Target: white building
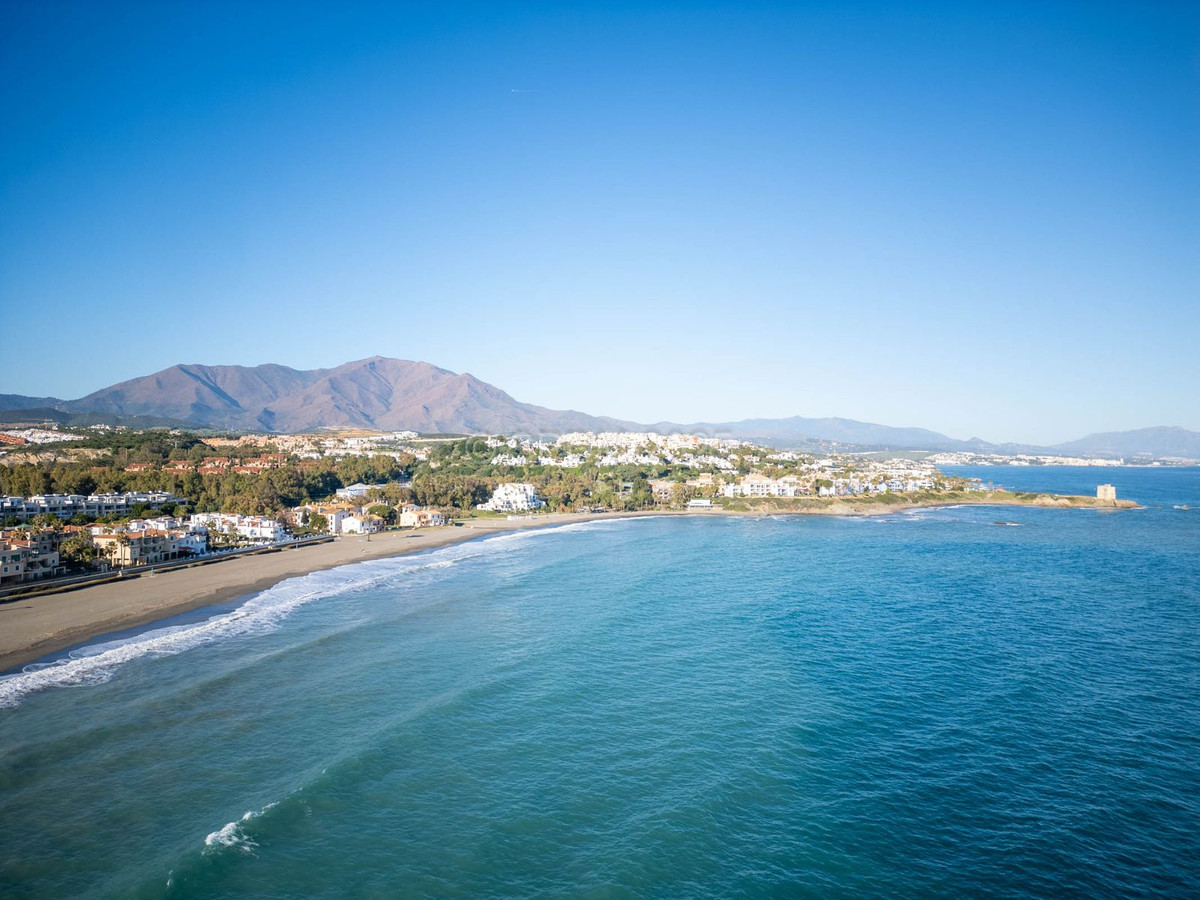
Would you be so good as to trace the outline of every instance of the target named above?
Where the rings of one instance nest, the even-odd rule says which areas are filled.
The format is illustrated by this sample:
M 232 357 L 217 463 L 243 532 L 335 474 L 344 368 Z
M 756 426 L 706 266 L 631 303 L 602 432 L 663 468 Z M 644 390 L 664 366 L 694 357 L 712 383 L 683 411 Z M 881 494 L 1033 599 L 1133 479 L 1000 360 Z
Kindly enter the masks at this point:
M 259 516 L 250 516 L 216 513 L 201 513 L 190 516 L 190 525 L 206 526 L 210 532 L 239 537 L 254 543 L 277 543 L 288 539 L 288 533 L 283 524 L 275 520 Z
M 145 532 L 162 532 L 169 535 L 177 550 L 184 551 L 193 555 L 201 555 L 208 551 L 208 528 L 204 525 L 190 523 L 186 518 L 168 517 L 163 516 L 149 519 L 134 519 L 124 524 L 123 529 L 131 534 Z M 93 535 L 106 533 L 103 526 L 94 526 L 91 530 Z
M 544 501 L 537 498 L 534 486 L 527 483 L 507 483 L 498 485 L 489 501 L 478 505 L 479 509 L 491 511 L 506 512 L 523 511 L 544 506 Z
M 291 509 L 290 514 L 292 522 L 299 526 L 306 526 L 310 524 L 313 516 L 318 515 L 323 516 L 326 520 L 325 530 L 330 534 L 336 535 L 341 533 L 343 520 L 352 512 L 343 506 L 330 506 L 309 504 Z
M 181 503 L 182 499 L 166 492 L 127 492 L 122 494 L 117 493 L 82 495 L 53 494 L 37 495 L 28 498 L 12 497 L 0 497 L 0 522 L 11 517 L 26 522 L 38 515 L 48 514 L 66 520 L 82 514 L 94 519 L 110 515 L 125 516 L 140 504 L 150 508 L 157 508 L 168 502 Z
M 522 455 L 513 455 L 501 453 L 492 458 L 491 465 L 496 466 L 514 467 L 527 465 L 528 461 L 526 457 Z
M 742 478 L 738 483 L 726 484 L 721 491 L 725 497 L 794 497 L 802 492 L 796 478 L 792 476 L 786 476 L 777 480 L 761 474 L 751 474 Z
M 383 520 L 376 516 L 366 515 L 348 515 L 341 522 L 341 534 L 372 534 L 383 530 L 384 525 Z
M 432 527 L 446 524 L 443 515 L 437 511 L 415 508 L 403 510 L 398 523 L 403 527 Z

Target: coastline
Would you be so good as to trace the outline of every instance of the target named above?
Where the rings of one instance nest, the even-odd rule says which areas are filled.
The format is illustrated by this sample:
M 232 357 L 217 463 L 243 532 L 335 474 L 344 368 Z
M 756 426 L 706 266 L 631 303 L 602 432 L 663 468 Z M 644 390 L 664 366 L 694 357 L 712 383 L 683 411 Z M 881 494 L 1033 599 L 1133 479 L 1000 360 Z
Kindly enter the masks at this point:
M 138 628 L 207 606 L 214 606 L 255 594 L 287 579 L 362 561 L 415 554 L 500 533 L 557 526 L 590 520 L 672 514 L 655 511 L 614 513 L 549 514 L 528 519 L 483 519 L 465 524 L 412 532 L 386 532 L 370 536 L 339 537 L 336 541 L 269 554 L 232 558 L 215 564 L 75 588 L 59 592 L 20 596 L 0 605 L 0 675 L 12 674 L 28 663 L 115 632 Z
M 794 515 L 873 516 L 904 512 L 912 509 L 964 505 L 1023 506 L 1050 508 L 1135 509 L 1135 503 L 1099 504 L 1091 498 L 1042 494 L 1032 499 L 989 495 L 985 498 L 946 497 L 937 502 L 907 500 L 897 503 L 836 499 L 804 505 L 748 504 L 746 509 L 664 510 L 594 513 L 551 513 L 520 519 L 484 519 L 423 531 L 382 533 L 371 536 L 340 537 L 333 542 L 267 554 L 232 558 L 219 563 L 56 592 L 17 597 L 0 605 L 0 675 L 12 674 L 28 663 L 112 633 L 141 627 L 207 606 L 214 606 L 255 594 L 287 579 L 360 561 L 413 554 L 506 532 L 545 528 L 586 521 L 678 515 L 757 516 Z

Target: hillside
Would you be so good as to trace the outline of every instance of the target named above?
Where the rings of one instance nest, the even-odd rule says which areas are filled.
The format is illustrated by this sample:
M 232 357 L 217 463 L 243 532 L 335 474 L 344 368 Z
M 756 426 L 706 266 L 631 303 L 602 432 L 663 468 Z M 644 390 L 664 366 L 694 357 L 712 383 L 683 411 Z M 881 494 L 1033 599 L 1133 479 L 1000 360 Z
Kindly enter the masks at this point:
M 1132 457 L 1136 456 L 1200 458 L 1200 433 L 1190 431 L 1178 426 L 1160 426 L 1121 432 L 1111 432 L 1092 434 L 1077 440 L 1057 445 L 1054 449 L 1067 454 L 1112 457 Z
M 51 409 L 64 402 L 58 398 L 50 397 L 33 397 L 16 394 L 0 394 L 0 412 L 15 410 L 42 409 Z
M 681 425 L 662 423 L 653 426 L 656 430 L 725 435 L 777 445 L 798 446 L 813 443 L 826 443 L 895 450 L 922 449 L 989 451 L 992 445 L 978 439 L 963 441 L 923 428 L 895 427 L 835 417 L 813 418 L 795 416 L 778 419 L 752 419 L 719 423 L 704 422 Z
M 553 410 L 519 402 L 501 390 L 468 374 L 458 374 L 425 363 L 375 357 L 329 369 L 299 370 L 271 364 L 252 367 L 181 365 L 105 388 L 80 399 L 59 404 L 67 412 L 101 412 L 125 417 L 151 416 L 188 421 L 207 427 L 292 432 L 338 427 L 454 433 L 474 432 L 551 434 L 574 430 L 628 429 L 632 423 L 570 411 Z

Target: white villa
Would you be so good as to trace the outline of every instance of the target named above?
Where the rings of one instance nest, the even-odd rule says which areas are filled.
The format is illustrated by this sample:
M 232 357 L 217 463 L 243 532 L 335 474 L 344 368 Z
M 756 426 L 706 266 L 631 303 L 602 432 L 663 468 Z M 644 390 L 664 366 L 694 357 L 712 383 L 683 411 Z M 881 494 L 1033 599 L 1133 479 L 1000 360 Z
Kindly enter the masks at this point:
M 399 523 L 402 527 L 432 527 L 446 524 L 443 515 L 437 511 L 417 508 L 407 508 L 400 514 Z
M 350 515 L 341 520 L 341 534 L 372 534 L 383 530 L 384 526 L 383 520 L 376 516 L 368 515 Z
M 506 483 L 498 485 L 489 501 L 478 505 L 479 509 L 491 511 L 504 512 L 524 511 L 545 506 L 544 501 L 537 498 L 534 485 L 526 483 Z

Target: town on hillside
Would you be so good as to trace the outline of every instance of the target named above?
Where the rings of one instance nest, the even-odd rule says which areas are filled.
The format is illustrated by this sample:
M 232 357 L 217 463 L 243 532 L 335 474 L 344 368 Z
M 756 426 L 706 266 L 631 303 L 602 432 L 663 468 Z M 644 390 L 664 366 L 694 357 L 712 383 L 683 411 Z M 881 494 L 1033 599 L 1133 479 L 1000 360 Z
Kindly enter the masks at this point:
M 442 526 L 466 518 L 556 512 L 713 509 L 746 510 L 821 502 L 930 500 L 955 492 L 986 492 L 992 486 L 943 474 L 932 460 L 850 453 L 815 455 L 694 434 L 569 432 L 550 441 L 504 436 L 421 436 L 413 432 L 201 435 L 175 429 L 136 430 L 105 426 L 67 431 L 50 427 L 0 433 L 0 590 L 47 579 L 136 570 L 333 537 Z

